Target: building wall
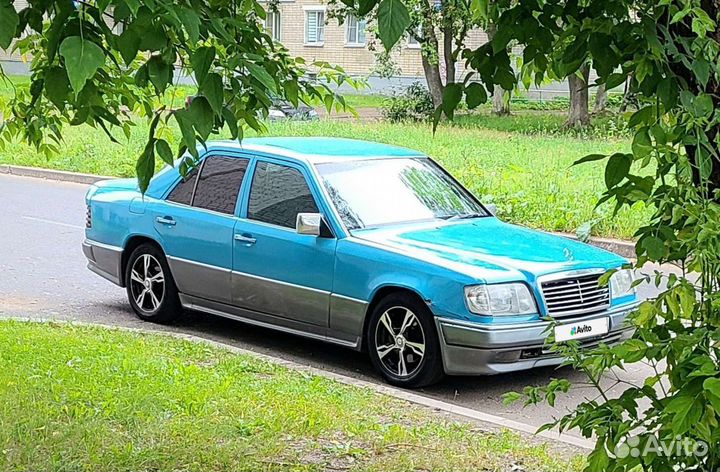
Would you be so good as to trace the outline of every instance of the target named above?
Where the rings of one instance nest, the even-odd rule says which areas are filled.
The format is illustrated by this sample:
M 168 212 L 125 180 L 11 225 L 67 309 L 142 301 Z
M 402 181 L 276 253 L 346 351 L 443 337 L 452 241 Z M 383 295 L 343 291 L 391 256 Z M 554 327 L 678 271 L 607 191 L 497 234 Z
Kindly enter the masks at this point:
M 320 0 L 281 0 L 277 7 L 281 17 L 281 30 L 279 39 L 292 55 L 304 57 L 308 62 L 319 60 L 342 66 L 349 74 L 368 75 L 375 69 L 375 53 L 367 48 L 369 43 L 375 42 L 378 49 L 382 47 L 379 40 L 375 40 L 368 30 L 366 44 L 362 46 L 346 44 L 346 24 L 340 25 L 337 19 L 328 19 L 326 11 L 325 39 L 322 46 L 305 44 L 306 11 L 310 9 L 324 9 L 324 3 Z M 392 58 L 400 70 L 400 76 L 424 78 L 419 46 L 410 44 L 407 37 L 402 39 L 393 51 Z M 466 46 L 475 47 L 487 41 L 486 33 L 475 29 L 468 36 Z M 463 63 L 458 61 L 458 73 L 462 73 Z

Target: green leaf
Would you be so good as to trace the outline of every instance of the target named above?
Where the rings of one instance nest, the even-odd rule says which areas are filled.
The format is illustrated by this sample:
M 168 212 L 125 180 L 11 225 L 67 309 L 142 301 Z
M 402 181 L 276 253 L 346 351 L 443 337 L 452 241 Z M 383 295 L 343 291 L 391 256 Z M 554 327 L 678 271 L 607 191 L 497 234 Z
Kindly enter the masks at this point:
M 54 66 L 47 71 L 45 75 L 45 82 L 44 87 L 46 96 L 53 104 L 59 108 L 62 108 L 71 89 L 70 86 L 66 71 L 62 68 L 58 66 Z
M 155 161 L 154 148 L 151 146 L 146 146 L 139 158 L 136 165 L 136 172 L 138 179 L 138 183 L 141 193 L 145 193 L 148 187 L 150 179 L 154 173 Z
M 210 73 L 206 78 L 201 89 L 203 94 L 207 99 L 214 112 L 217 116 L 221 116 L 223 108 L 224 98 L 224 88 L 221 76 L 216 73 Z
M 578 165 L 583 163 L 596 161 L 604 159 L 608 156 L 607 155 L 601 154 L 590 154 L 576 161 L 571 165 L 573 166 Z
M 189 8 L 181 8 L 176 11 L 186 31 L 191 42 L 196 43 L 198 42 L 200 35 L 200 19 L 196 12 Z
M 168 143 L 163 139 L 158 139 L 155 143 L 155 151 L 161 158 L 164 162 L 172 166 L 174 165 L 174 156 L 172 151 Z
M 0 4 L 0 48 L 7 49 L 15 37 L 18 25 L 20 20 L 16 10 L 12 1 L 3 0 Z
M 445 114 L 448 118 L 452 119 L 454 115 L 454 112 L 458 105 L 462 97 L 463 90 L 462 89 L 462 85 L 458 83 L 453 83 L 446 86 L 443 91 L 443 96 L 442 107 Z
M 358 4 L 357 13 L 360 17 L 364 16 L 370 12 L 375 6 L 379 2 L 376 0 L 358 0 Z
M 379 5 L 377 13 L 378 23 L 378 35 L 386 50 L 390 50 L 402 36 L 410 24 L 410 16 L 406 6 L 401 0 L 382 0 Z
M 153 56 L 147 61 L 149 79 L 155 88 L 157 94 L 159 95 L 163 93 L 172 80 L 172 66 L 166 63 L 161 56 Z
M 96 44 L 91 41 L 82 38 L 78 36 L 71 36 L 62 41 L 60 48 L 60 54 L 64 59 L 68 77 L 73 90 L 77 96 L 83 88 L 86 82 L 95 75 L 97 71 L 105 62 L 105 56 L 102 49 Z
M 645 250 L 649 258 L 654 261 L 658 261 L 664 256 L 665 252 L 665 246 L 663 240 L 656 236 L 647 236 L 641 240 L 641 245 Z
M 708 179 L 712 172 L 713 166 L 713 162 L 712 157 L 709 151 L 702 145 L 696 147 L 695 152 L 695 157 L 696 163 L 699 169 L 700 177 L 704 180 Z
M 469 109 L 473 109 L 487 101 L 487 93 L 484 86 L 481 83 L 474 82 L 469 85 L 465 88 L 466 99 L 466 103 Z
M 202 96 L 194 98 L 188 109 L 188 114 L 193 126 L 202 140 L 206 140 L 212 131 L 214 123 L 214 114 L 211 106 L 206 98 Z
M 702 86 L 705 87 L 708 81 L 710 72 L 710 65 L 708 61 L 702 58 L 696 58 L 692 63 L 692 69 L 696 77 Z
M 712 98 L 709 94 L 705 93 L 700 93 L 693 101 L 693 105 L 692 109 L 695 116 L 698 117 L 708 117 L 712 113 L 714 108 L 713 105 Z
M 206 77 L 215 58 L 216 51 L 214 47 L 200 47 L 191 55 L 190 62 L 196 79 L 198 84 L 202 85 Z
M 117 38 L 117 47 L 126 65 L 130 65 L 137 56 L 141 39 L 133 28 L 128 28 Z
M 251 75 L 261 83 L 265 87 L 272 92 L 276 92 L 276 85 L 275 81 L 266 69 L 254 63 L 245 63 L 246 66 Z
M 649 135 L 647 127 L 643 127 L 636 133 L 633 140 L 632 147 L 633 154 L 637 157 L 641 158 L 647 156 L 653 149 L 652 143 Z
M 182 109 L 174 112 L 173 115 L 180 129 L 183 139 L 184 145 L 193 156 L 197 158 L 198 156 L 195 133 L 193 129 L 193 121 L 188 110 Z
M 633 363 L 640 361 L 643 357 L 648 347 L 646 343 L 639 339 L 630 339 L 617 346 L 615 349 L 618 355 L 622 358 L 624 362 Z
M 627 154 L 619 153 L 614 153 L 609 159 L 605 171 L 605 182 L 608 189 L 612 188 L 621 182 L 629 173 L 632 161 L 632 156 Z
M 632 128 L 637 126 L 641 124 L 650 125 L 654 123 L 655 119 L 655 106 L 646 106 L 633 114 L 628 121 L 628 127 Z
M 703 388 L 718 397 L 720 397 L 720 378 L 707 378 L 703 383 Z

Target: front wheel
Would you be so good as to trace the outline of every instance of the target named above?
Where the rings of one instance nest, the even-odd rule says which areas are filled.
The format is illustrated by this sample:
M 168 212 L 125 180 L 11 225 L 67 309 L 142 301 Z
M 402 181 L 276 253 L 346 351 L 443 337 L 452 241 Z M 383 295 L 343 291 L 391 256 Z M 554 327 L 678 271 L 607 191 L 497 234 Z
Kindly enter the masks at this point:
M 140 319 L 160 323 L 167 323 L 174 320 L 180 315 L 182 308 L 179 300 L 178 291 L 171 274 L 164 254 L 158 247 L 152 244 L 141 244 L 131 254 L 126 267 L 125 276 L 127 295 L 132 308 Z
M 387 296 L 376 306 L 372 313 L 366 340 L 372 363 L 389 384 L 407 388 L 416 388 L 432 384 L 440 380 L 444 375 L 439 342 L 431 313 L 427 306 L 411 294 L 399 293 Z

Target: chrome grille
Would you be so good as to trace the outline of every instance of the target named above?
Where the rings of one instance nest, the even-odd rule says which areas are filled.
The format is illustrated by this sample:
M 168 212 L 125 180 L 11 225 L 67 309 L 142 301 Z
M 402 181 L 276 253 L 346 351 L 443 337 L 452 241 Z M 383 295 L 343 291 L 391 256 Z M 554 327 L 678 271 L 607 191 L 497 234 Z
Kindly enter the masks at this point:
M 554 317 L 560 317 L 597 312 L 604 310 L 610 305 L 610 299 L 609 286 L 599 286 L 599 280 L 603 272 L 579 275 L 565 278 L 554 278 L 550 280 L 540 281 L 541 289 L 547 310 L 547 314 Z

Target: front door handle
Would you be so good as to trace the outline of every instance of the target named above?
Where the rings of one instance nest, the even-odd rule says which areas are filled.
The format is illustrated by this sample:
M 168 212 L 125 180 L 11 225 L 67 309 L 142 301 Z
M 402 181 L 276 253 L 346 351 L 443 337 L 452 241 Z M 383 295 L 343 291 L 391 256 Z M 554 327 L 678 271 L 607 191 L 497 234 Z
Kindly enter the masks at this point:
M 247 247 L 256 243 L 256 238 L 251 237 L 247 235 L 241 234 L 235 234 L 233 238 L 237 241 L 244 242 Z
M 176 225 L 176 221 L 171 217 L 165 216 L 167 217 L 158 217 L 156 218 L 156 222 L 162 224 L 170 226 L 172 226 Z

